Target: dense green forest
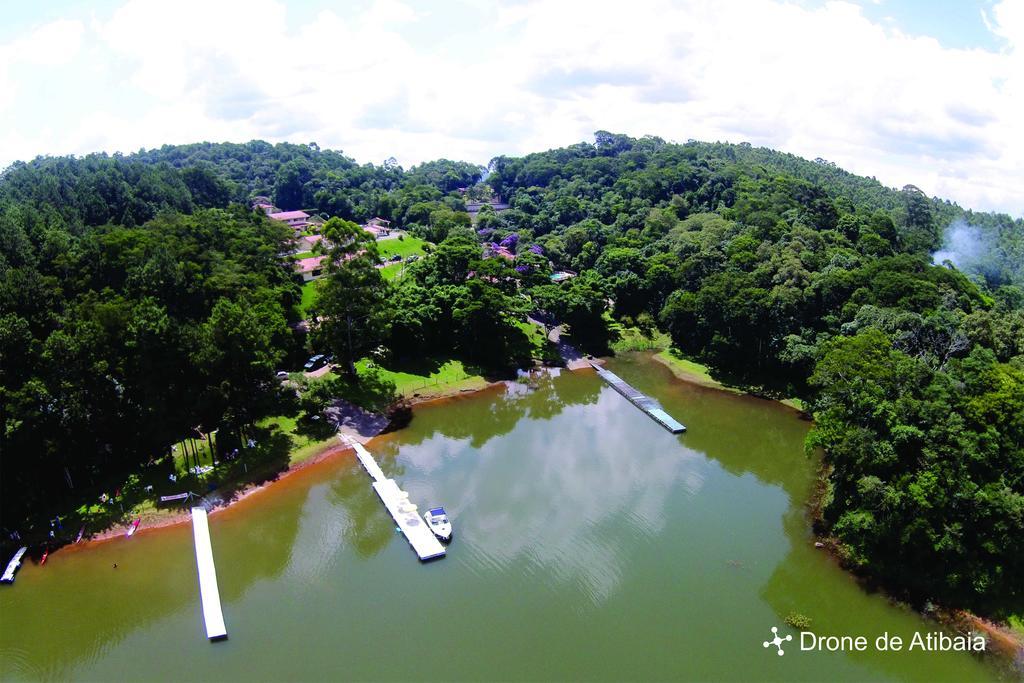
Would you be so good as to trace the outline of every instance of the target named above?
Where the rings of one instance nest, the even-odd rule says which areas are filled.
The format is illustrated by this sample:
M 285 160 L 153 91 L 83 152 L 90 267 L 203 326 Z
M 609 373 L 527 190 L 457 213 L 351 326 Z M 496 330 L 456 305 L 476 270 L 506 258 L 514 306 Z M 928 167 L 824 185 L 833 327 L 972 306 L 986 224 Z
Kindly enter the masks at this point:
M 524 365 L 537 355 L 522 328 L 527 315 L 568 325 L 575 345 L 601 354 L 622 326 L 668 331 L 675 348 L 732 382 L 761 395 L 802 397 L 816 420 L 807 449 L 824 449 L 824 490 L 819 531 L 835 540 L 844 562 L 914 601 L 937 600 L 998 616 L 1022 610 L 1024 555 L 1024 220 L 968 211 L 909 186 L 897 191 L 832 165 L 746 145 L 637 139 L 600 131 L 594 141 L 518 158 L 498 157 L 486 168 L 441 159 L 406 170 L 393 163 L 360 165 L 338 152 L 307 145 L 248 143 L 169 146 L 128 156 L 38 159 L 9 167 L 0 178 L 0 401 L 3 407 L 2 482 L 4 525 L 69 494 L 69 483 L 93 481 L 158 456 L 195 427 L 222 430 L 222 446 L 239 441 L 259 418 L 280 409 L 283 396 L 273 372 L 313 351 L 331 351 L 348 372 L 331 391 L 359 384 L 354 362 L 369 355 L 383 363 L 426 357 L 456 357 L 494 374 Z M 300 280 L 282 258 L 291 232 L 247 207 L 255 195 L 269 195 L 281 209 L 304 209 L 325 216 L 327 272 L 305 326 L 300 324 Z M 398 281 L 382 278 L 376 245 L 356 223 L 377 215 L 436 245 Z M 485 207 L 472 222 L 464 200 L 494 192 L 511 206 L 500 213 Z M 948 230 L 967 225 L 969 238 L 985 246 L 962 259 Z M 555 285 L 552 270 L 570 270 L 577 276 Z

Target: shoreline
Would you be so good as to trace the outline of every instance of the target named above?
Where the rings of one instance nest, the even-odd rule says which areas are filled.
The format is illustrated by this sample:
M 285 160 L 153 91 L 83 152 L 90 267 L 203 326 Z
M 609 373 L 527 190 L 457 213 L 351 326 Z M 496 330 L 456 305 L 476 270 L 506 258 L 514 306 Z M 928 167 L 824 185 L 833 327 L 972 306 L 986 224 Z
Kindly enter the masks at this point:
M 244 484 L 232 491 L 228 497 L 212 505 L 207 513 L 212 516 L 261 491 L 269 490 L 276 483 L 308 467 L 321 463 L 345 452 L 354 453 L 353 447 L 338 442 L 337 435 L 316 444 L 312 454 L 288 466 L 261 482 Z M 158 509 L 147 514 L 136 533 L 142 533 L 174 527 L 191 522 L 190 506 L 179 509 Z M 404 399 L 410 406 L 423 405 L 481 393 L 505 385 L 506 380 L 498 380 L 473 388 L 455 386 L 438 392 L 425 395 L 417 395 Z M 83 538 L 80 543 L 71 543 L 54 549 L 51 554 L 68 551 L 79 551 L 124 536 L 124 527 L 115 525 Z M 376 436 L 366 438 L 365 443 L 371 443 Z M 222 488 L 231 490 L 232 483 Z M 211 494 L 218 494 L 215 489 Z
M 988 653 L 1010 666 L 1024 649 L 1024 639 L 1010 627 L 961 609 L 950 609 L 940 606 L 932 612 L 921 611 L 883 591 L 892 604 L 906 606 L 920 616 L 952 630 L 961 631 L 965 626 L 984 633 L 992 646 Z M 288 466 L 263 482 L 246 484 L 231 493 L 230 497 L 212 506 L 207 514 L 214 515 L 259 492 L 271 490 L 274 484 L 298 472 L 347 452 L 354 453 L 354 449 L 337 441 L 335 435 L 317 445 L 313 454 Z M 660 355 L 668 351 L 656 351 L 649 354 L 651 358 L 668 368 L 675 378 L 688 384 L 754 398 L 763 398 L 679 367 Z M 457 386 L 423 396 L 416 395 L 403 399 L 411 406 L 445 402 L 465 396 L 473 396 L 508 384 L 509 380 L 497 380 L 472 388 Z M 833 538 L 814 533 L 819 491 L 814 490 L 804 505 L 813 540 L 824 543 L 823 550 L 828 553 L 839 568 L 863 584 L 866 578 L 845 568 Z M 140 526 L 138 533 L 168 529 L 191 522 L 191 513 L 186 509 L 162 512 L 152 517 L 145 527 Z M 110 527 L 76 544 L 72 543 L 52 551 L 84 551 L 92 546 L 125 536 L 122 527 Z M 806 411 L 786 400 L 768 399 L 798 413 L 805 419 L 811 419 Z M 376 434 L 363 442 L 369 445 L 375 439 Z
M 940 605 L 930 612 L 917 609 L 883 589 L 883 593 L 892 604 L 906 606 L 924 619 L 929 619 L 946 628 L 959 632 L 970 630 L 982 632 L 991 647 L 986 651 L 994 657 L 1013 666 L 1017 658 L 1024 657 L 1024 637 L 1010 626 L 959 608 L 947 608 Z M 799 413 L 802 419 L 813 420 L 813 416 L 793 399 L 768 399 L 722 383 L 696 369 L 691 370 L 683 366 L 691 362 L 672 357 L 668 349 L 651 352 L 651 358 L 668 368 L 677 379 L 695 385 L 739 395 L 771 400 Z M 828 465 L 821 459 L 812 492 L 804 505 L 813 540 L 824 545 L 820 548 L 825 551 L 841 570 L 851 575 L 865 590 L 868 577 L 852 571 L 845 566 L 836 538 L 815 532 L 816 523 L 821 519 L 824 488 Z

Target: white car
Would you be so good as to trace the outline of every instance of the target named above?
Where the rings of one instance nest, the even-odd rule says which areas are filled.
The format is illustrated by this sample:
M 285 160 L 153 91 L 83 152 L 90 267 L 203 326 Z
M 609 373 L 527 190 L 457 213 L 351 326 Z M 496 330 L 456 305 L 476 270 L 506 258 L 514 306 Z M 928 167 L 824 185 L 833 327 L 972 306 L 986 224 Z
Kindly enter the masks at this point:
M 436 507 L 430 509 L 424 514 L 424 518 L 428 526 L 437 538 L 444 542 L 450 541 L 452 536 L 452 527 L 447 515 L 443 507 Z

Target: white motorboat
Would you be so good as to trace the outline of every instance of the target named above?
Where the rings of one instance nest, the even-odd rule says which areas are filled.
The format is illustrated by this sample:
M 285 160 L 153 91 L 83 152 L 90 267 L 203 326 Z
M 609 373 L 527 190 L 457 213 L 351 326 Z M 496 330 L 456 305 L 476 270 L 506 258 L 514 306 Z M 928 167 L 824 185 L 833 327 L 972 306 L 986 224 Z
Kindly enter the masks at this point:
M 436 507 L 430 509 L 424 514 L 424 518 L 428 526 L 436 537 L 443 542 L 450 542 L 452 535 L 452 527 L 449 519 L 443 507 Z

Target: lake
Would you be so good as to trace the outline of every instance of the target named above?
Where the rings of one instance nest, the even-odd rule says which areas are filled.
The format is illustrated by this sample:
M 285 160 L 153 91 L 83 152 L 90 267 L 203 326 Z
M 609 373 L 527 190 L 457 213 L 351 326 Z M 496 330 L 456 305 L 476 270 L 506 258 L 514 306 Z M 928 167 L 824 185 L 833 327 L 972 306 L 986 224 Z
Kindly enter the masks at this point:
M 610 361 L 609 368 L 657 400 L 690 431 L 673 436 L 590 373 L 545 375 L 532 388 L 520 383 L 417 408 L 411 426 L 373 440 L 367 447 L 420 507 L 445 505 L 456 531 L 446 559 L 421 565 L 370 488 L 370 480 L 349 451 L 316 463 L 210 517 L 210 529 L 229 640 L 210 644 L 205 638 L 190 525 L 183 525 L 52 554 L 45 568 L 26 563 L 13 587 L 0 587 L 0 679 L 34 679 L 214 681 L 307 680 L 876 680 L 919 681 L 996 679 L 995 671 L 969 654 L 928 652 L 804 652 L 784 618 L 795 611 L 811 618 L 811 630 L 822 635 L 901 635 L 908 644 L 914 632 L 935 631 L 936 625 L 865 590 L 813 544 L 805 507 L 818 463 L 802 447 L 810 423 L 777 403 L 685 384 L 647 355 L 635 354 Z M 782 657 L 763 645 L 773 626 L 793 636 Z

